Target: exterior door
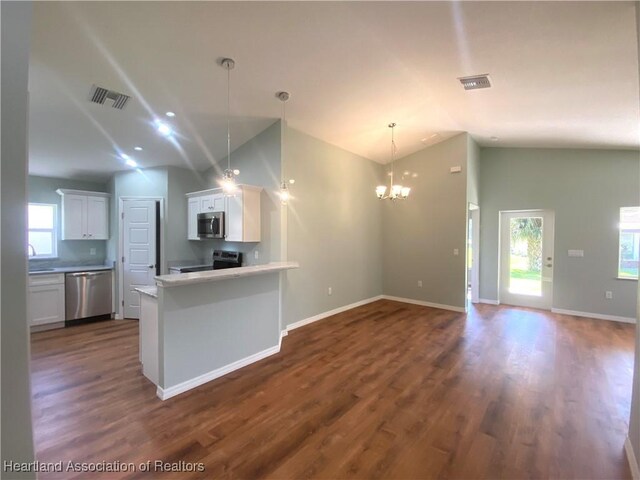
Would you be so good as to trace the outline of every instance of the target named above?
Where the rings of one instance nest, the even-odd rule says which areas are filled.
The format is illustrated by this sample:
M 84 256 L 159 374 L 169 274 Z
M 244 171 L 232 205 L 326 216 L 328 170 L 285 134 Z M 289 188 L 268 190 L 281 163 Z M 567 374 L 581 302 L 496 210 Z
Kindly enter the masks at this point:
M 123 297 L 123 313 L 125 318 L 139 318 L 140 302 L 140 294 L 133 289 L 142 286 L 150 286 L 155 285 L 156 268 L 155 264 L 156 254 L 156 200 L 128 199 L 123 201 Z
M 521 211 L 501 212 L 500 229 L 500 303 L 535 308 L 548 309 L 552 308 L 554 245 L 554 212 L 546 210 L 536 210 L 534 211 Z

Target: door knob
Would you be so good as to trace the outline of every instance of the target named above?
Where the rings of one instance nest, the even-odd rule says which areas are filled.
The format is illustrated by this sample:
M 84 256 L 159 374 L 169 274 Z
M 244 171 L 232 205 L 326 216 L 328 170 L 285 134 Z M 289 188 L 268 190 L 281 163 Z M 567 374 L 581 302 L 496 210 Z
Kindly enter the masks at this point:
M 149 265 L 148 267 L 151 269 L 155 267 L 155 265 Z

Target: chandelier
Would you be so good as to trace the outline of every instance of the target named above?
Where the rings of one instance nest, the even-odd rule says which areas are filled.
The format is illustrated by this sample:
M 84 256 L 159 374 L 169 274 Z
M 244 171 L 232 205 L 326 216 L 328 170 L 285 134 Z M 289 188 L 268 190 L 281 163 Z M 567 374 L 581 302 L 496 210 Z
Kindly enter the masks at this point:
M 391 123 L 387 126 L 391 129 L 391 167 L 389 175 L 390 178 L 389 183 L 389 189 L 388 194 L 386 185 L 380 185 L 376 187 L 376 194 L 379 199 L 400 200 L 408 198 L 411 188 L 398 184 L 394 184 L 394 168 L 396 148 L 394 137 L 394 129 L 396 125 L 395 123 Z

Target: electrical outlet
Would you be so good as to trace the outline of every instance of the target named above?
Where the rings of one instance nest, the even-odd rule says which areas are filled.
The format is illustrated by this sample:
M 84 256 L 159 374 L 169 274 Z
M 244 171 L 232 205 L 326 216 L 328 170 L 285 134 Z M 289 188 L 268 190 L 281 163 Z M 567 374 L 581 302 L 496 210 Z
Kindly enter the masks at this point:
M 453 250 L 453 254 L 454 256 L 458 256 L 459 254 L 459 248 L 458 250 L 457 248 Z
M 418 280 L 417 284 L 418 286 L 418 287 L 422 288 L 423 284 L 422 280 Z
M 611 299 L 613 298 L 613 294 L 612 291 L 606 291 L 605 294 L 605 298 L 607 299 Z
M 260 251 L 256 250 L 254 252 L 254 259 L 257 260 L 259 259 L 259 252 Z
M 96 248 L 90 248 L 90 255 L 94 256 L 95 254 L 96 256 Z
M 328 295 L 331 296 L 332 294 L 332 287 L 328 287 Z

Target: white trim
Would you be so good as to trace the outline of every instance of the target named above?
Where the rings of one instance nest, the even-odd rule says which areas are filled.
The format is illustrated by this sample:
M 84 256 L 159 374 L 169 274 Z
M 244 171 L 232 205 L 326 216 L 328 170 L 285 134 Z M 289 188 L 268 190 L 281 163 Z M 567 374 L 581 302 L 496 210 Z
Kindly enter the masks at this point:
M 112 194 L 105 192 L 89 191 L 69 189 L 57 189 L 55 192 L 61 196 L 68 194 L 80 195 L 89 196 L 101 197 L 110 198 Z
M 497 300 L 480 298 L 479 301 L 479 303 L 494 305 L 498 305 L 501 303 Z
M 640 467 L 637 460 L 629 437 L 627 436 L 626 441 L 625 439 L 624 447 L 627 458 L 631 472 L 633 480 L 640 480 Z
M 288 331 L 285 329 L 281 331 L 281 338 L 284 338 L 282 337 L 288 336 Z
M 552 313 L 562 314 L 596 319 L 603 320 L 614 321 L 626 323 L 636 323 L 636 319 L 633 317 L 627 317 L 594 313 L 552 308 Z
M 386 295 L 382 295 L 383 299 L 412 304 L 434 308 L 453 311 L 462 313 L 466 313 L 466 307 L 460 307 L 417 300 L 406 298 L 392 296 Z
M 382 299 L 386 297 L 382 295 L 378 295 L 380 296 L 373 297 L 363 300 L 347 305 L 301 320 L 293 323 L 286 326 L 286 330 L 290 331 L 315 322 L 334 315 L 341 313 L 354 308 L 374 302 Z
M 274 346 L 239 360 L 186 381 L 165 389 L 158 386 L 156 393 L 161 400 L 165 400 L 197 387 L 227 374 L 279 352 L 280 350 L 280 345 Z
M 114 315 L 114 319 L 117 320 L 123 320 L 123 316 L 117 313 Z

